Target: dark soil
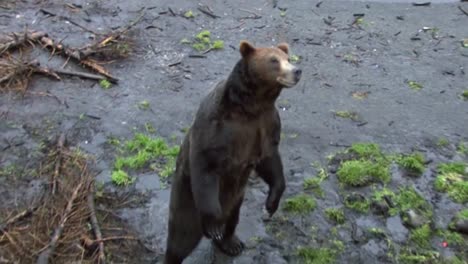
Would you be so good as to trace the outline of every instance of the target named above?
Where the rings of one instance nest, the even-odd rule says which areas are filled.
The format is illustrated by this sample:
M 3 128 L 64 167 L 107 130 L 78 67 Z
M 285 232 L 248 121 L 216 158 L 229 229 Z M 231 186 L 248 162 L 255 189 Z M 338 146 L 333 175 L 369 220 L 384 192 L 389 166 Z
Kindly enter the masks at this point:
M 62 1 L 6 1 L 0 4 L 0 33 L 19 32 L 25 29 L 46 31 L 51 37 L 78 48 L 89 42 L 92 34 L 62 19 L 45 15 L 39 8 L 70 18 L 89 29 L 102 33 L 130 23 L 146 7 L 145 17 L 131 32 L 133 50 L 129 57 L 104 66 L 121 81 L 109 89 L 103 89 L 94 81 L 65 77 L 61 82 L 35 75 L 24 97 L 11 91 L 0 96 L 0 208 L 10 210 L 24 208 L 39 191 L 45 181 L 34 173 L 43 155 L 39 148 L 64 131 L 70 143 L 96 159 L 97 181 L 104 183 L 104 192 L 128 199 L 126 206 L 103 202 L 99 204 L 115 212 L 130 230 L 134 230 L 147 246 L 126 259 L 133 263 L 156 263 L 164 253 L 167 230 L 169 187 L 151 170 L 131 174 L 137 179 L 130 187 L 117 187 L 110 181 L 114 158 L 120 154 L 106 142 L 109 137 L 118 137 L 121 141 L 132 138 L 135 132 L 145 132 L 145 124 L 150 123 L 156 130 L 156 135 L 169 139 L 174 136 L 179 143 L 190 124 L 201 99 L 217 82 L 226 77 L 240 56 L 238 46 L 240 40 L 246 39 L 257 45 L 274 45 L 285 40 L 289 43 L 291 52 L 300 58 L 297 63 L 303 68 L 303 78 L 295 88 L 284 90 L 278 101 L 283 127 L 283 137 L 280 148 L 288 183 L 285 198 L 303 192 L 303 180 L 319 173 L 312 163 L 328 168 L 327 157 L 356 142 L 373 142 L 379 144 L 385 152 L 408 153 L 414 150 L 422 152 L 431 163 L 421 177 L 406 177 L 397 169 L 393 170 L 393 180 L 387 185 L 394 190 L 401 186 L 414 186 L 434 208 L 434 228 L 446 228 L 453 216 L 467 205 L 456 204 L 444 194 L 436 193 L 433 188 L 434 168 L 439 162 L 468 160 L 466 156 L 456 151 L 459 142 L 468 142 L 468 103 L 459 96 L 467 89 L 468 49 L 462 47 L 461 40 L 468 37 L 468 16 L 462 13 L 458 6 L 468 10 L 468 3 L 433 3 L 429 6 L 414 6 L 409 3 L 395 3 L 344 1 L 280 1 L 205 1 L 218 18 L 213 18 L 200 12 L 197 4 L 179 0 L 163 1 L 86 1 L 76 0 L 71 2 L 80 8 L 71 8 Z M 399 216 L 385 217 L 346 210 L 346 222 L 333 233 L 334 224 L 326 219 L 324 209 L 331 207 L 343 207 L 345 194 L 353 190 L 339 185 L 334 173 L 321 184 L 325 195 L 317 200 L 317 209 L 306 215 L 292 215 L 280 210 L 273 219 L 265 219 L 263 210 L 267 189 L 263 182 L 252 181 L 246 196 L 238 229 L 239 237 L 247 242 L 247 250 L 238 258 L 229 258 L 215 250 L 206 239 L 185 263 L 303 263 L 296 254 L 298 246 L 331 247 L 331 240 L 343 241 L 344 249 L 338 254 L 337 263 L 395 263 L 399 252 L 407 247 L 409 231 Z M 186 44 L 180 44 L 183 38 L 191 39 L 203 29 L 210 30 L 212 39 L 224 40 L 224 49 L 207 52 L 202 59 L 189 56 L 199 53 Z M 445 249 L 439 240 L 434 239 L 431 245 L 443 258 L 464 253 L 450 244 Z M 41 60 L 41 64 L 62 65 L 64 61 L 56 57 L 48 63 L 49 53 L 35 49 L 30 56 Z M 367 228 L 380 228 L 386 232 L 391 244 L 384 238 L 367 234 Z M 336 111 L 356 112 L 359 118 L 355 120 L 335 116 Z M 150 109 L 144 110 L 137 106 L 144 100 L 148 100 Z M 420 90 L 410 89 L 410 80 L 422 85 Z M 190 9 L 196 16 L 190 20 L 182 16 Z M 368 95 L 362 99 L 356 99 L 356 92 Z M 69 63 L 67 69 L 84 70 Z M 441 147 L 440 139 L 445 139 L 449 142 Z M 361 20 L 352 14 L 364 14 Z M 0 224 L 7 217 L 0 215 Z

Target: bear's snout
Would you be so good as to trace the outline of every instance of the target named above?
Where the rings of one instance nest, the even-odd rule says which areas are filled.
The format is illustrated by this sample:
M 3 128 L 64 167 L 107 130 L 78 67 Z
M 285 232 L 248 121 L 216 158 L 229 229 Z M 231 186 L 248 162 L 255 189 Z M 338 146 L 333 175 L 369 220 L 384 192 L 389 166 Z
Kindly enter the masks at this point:
M 302 74 L 302 70 L 299 68 L 295 68 L 293 71 L 296 84 L 300 79 Z

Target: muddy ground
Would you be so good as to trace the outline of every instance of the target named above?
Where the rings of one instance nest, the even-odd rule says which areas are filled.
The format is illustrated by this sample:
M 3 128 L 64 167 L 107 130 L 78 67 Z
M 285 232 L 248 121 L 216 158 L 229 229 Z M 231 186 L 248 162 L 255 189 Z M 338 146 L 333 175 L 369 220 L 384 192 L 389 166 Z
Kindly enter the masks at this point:
M 123 141 L 132 138 L 135 132 L 145 132 L 145 124 L 152 124 L 157 135 L 180 143 L 201 99 L 215 83 L 226 77 L 239 57 L 238 46 L 240 40 L 247 39 L 257 45 L 273 45 L 286 40 L 303 70 L 303 78 L 296 87 L 284 91 L 278 101 L 283 127 L 281 150 L 288 183 L 285 198 L 303 192 L 303 179 L 318 174 L 317 164 L 327 168 L 327 157 L 356 142 L 375 142 L 387 152 L 408 153 L 417 149 L 431 162 L 423 175 L 417 179 L 405 177 L 395 170 L 389 187 L 396 190 L 398 186 L 413 185 L 434 208 L 434 226 L 445 228 L 453 215 L 466 206 L 455 202 L 433 190 L 434 169 L 438 162 L 467 160 L 467 156 L 456 151 L 456 146 L 468 139 L 468 103 L 459 95 L 467 89 L 468 49 L 462 47 L 461 40 L 468 37 L 468 16 L 458 9 L 459 4 L 468 10 L 468 3 L 443 3 L 420 7 L 405 3 L 390 3 L 355 1 L 280 1 L 274 6 L 273 1 L 204 1 L 218 17 L 212 18 L 197 10 L 197 4 L 179 0 L 163 1 L 80 1 L 4 1 L 0 10 L 0 32 L 18 32 L 24 29 L 42 30 L 69 45 L 80 46 L 88 42 L 93 35 L 57 17 L 47 17 L 39 8 L 71 18 L 88 28 L 100 32 L 128 24 L 145 7 L 145 15 L 132 31 L 134 48 L 130 57 L 105 66 L 121 81 L 109 89 L 103 89 L 94 81 L 71 78 L 56 81 L 43 77 L 34 77 L 24 98 L 13 92 L 0 94 L 0 165 L 2 169 L 15 168 L 13 173 L 3 173 L 0 179 L 0 206 L 10 209 L 24 206 L 46 180 L 32 174 L 42 156 L 38 148 L 64 131 L 69 142 L 96 158 L 97 181 L 104 183 L 104 191 L 128 194 L 129 199 L 147 197 L 131 207 L 114 210 L 143 241 L 149 249 L 118 259 L 113 263 L 157 263 L 165 249 L 169 185 L 161 183 L 156 173 L 150 170 L 134 173 L 135 183 L 127 187 L 116 187 L 111 181 L 113 162 L 118 153 L 107 141 L 112 136 Z M 240 237 L 247 242 L 248 249 L 238 258 L 229 258 L 214 250 L 206 239 L 185 263 L 305 263 L 295 255 L 297 246 L 328 247 L 332 238 L 343 242 L 344 247 L 337 256 L 337 263 L 398 263 L 398 251 L 407 245 L 409 230 L 401 224 L 400 216 L 384 218 L 371 213 L 362 214 L 346 209 L 346 223 L 336 228 L 324 215 L 325 208 L 343 206 L 344 193 L 362 190 L 340 186 L 334 174 L 330 173 L 330 177 L 321 184 L 326 195 L 317 198 L 317 209 L 303 216 L 292 215 L 280 210 L 272 220 L 264 221 L 263 208 L 267 190 L 264 183 L 253 180 L 247 193 L 238 230 Z M 188 56 L 199 53 L 180 41 L 185 38 L 191 39 L 202 29 L 210 30 L 213 39 L 224 40 L 224 49 L 209 51 L 202 59 Z M 445 258 L 467 255 L 450 245 L 442 247 L 440 239 L 433 238 L 432 247 Z M 364 231 L 371 227 L 383 228 L 392 242 L 392 248 L 386 238 L 366 236 Z M 357 121 L 335 116 L 334 111 L 357 112 Z M 47 64 L 48 54 L 36 51 L 42 63 Z M 422 84 L 422 89 L 410 89 L 410 80 Z M 182 16 L 187 10 L 192 10 L 196 18 L 188 19 Z M 137 106 L 147 99 L 150 110 Z M 353 14 L 365 14 L 357 24 Z M 80 7 L 71 10 L 65 3 L 72 3 Z M 355 92 L 367 94 L 366 98 L 358 99 Z M 63 61 L 51 60 L 51 64 L 61 65 Z

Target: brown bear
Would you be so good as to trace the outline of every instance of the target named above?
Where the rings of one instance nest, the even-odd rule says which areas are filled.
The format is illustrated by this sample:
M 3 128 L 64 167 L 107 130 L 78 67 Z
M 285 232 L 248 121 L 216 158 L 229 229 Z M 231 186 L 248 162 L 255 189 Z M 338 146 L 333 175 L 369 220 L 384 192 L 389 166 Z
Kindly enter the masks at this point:
M 203 235 L 208 238 L 224 253 L 231 256 L 239 255 L 244 248 L 244 244 L 234 233 L 239 220 L 239 215 L 249 175 L 253 170 L 269 185 L 269 192 L 266 201 L 266 208 L 271 218 L 276 211 L 285 188 L 285 181 L 282 162 L 278 148 L 280 140 L 281 124 L 279 115 L 275 106 L 275 102 L 283 88 L 295 86 L 301 78 L 301 70 L 289 62 L 288 44 L 282 43 L 275 47 L 255 47 L 247 41 L 240 41 L 240 52 L 242 57 L 237 63 L 227 79 L 219 82 L 211 92 L 202 100 L 192 125 L 183 142 L 176 163 L 176 170 L 173 177 L 170 198 L 167 246 L 164 258 L 164 264 L 181 263 L 197 246 Z

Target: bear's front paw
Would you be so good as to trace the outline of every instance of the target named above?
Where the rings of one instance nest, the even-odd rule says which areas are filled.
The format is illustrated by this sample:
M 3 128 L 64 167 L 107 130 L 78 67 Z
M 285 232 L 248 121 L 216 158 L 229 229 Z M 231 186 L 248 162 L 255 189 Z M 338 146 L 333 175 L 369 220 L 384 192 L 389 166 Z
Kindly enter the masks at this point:
M 266 209 L 269 214 L 270 217 L 274 216 L 273 215 L 277 210 L 279 206 L 279 200 L 281 199 L 267 199 L 266 205 Z
M 216 221 L 215 219 L 208 217 L 203 217 L 202 224 L 203 232 L 204 234 L 207 238 L 219 241 L 223 239 L 224 231 L 224 224 L 219 221 Z

